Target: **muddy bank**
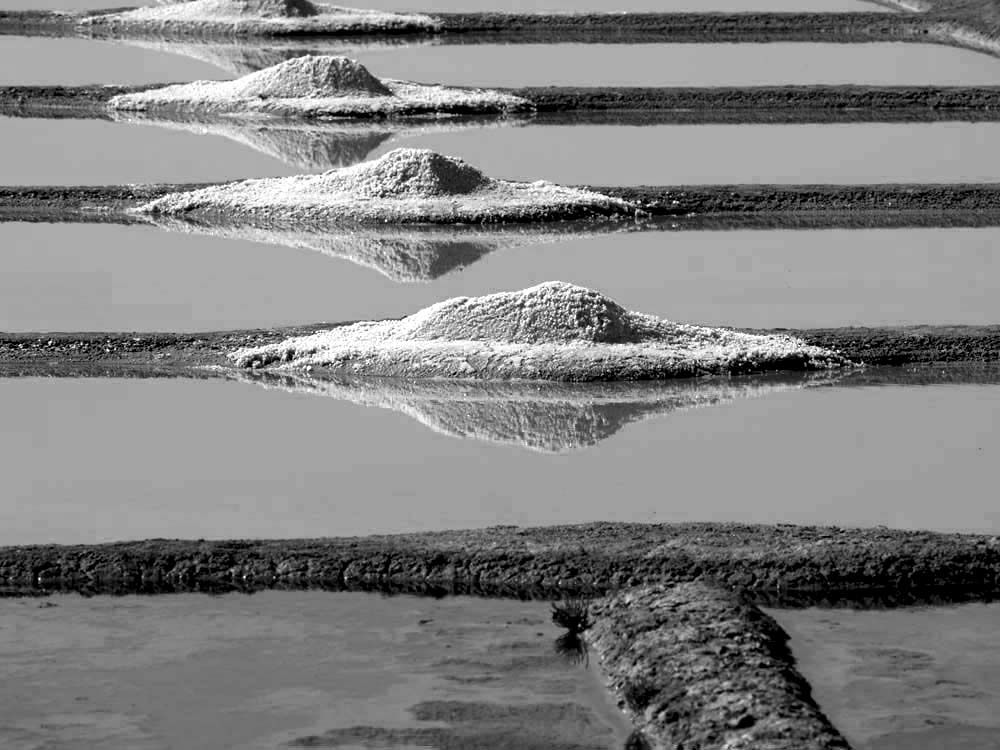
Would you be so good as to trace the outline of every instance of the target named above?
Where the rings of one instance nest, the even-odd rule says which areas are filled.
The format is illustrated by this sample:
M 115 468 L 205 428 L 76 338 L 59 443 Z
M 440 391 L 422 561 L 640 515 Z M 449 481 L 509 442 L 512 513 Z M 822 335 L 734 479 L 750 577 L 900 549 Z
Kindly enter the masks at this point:
M 835 213 L 872 215 L 886 213 L 902 216 L 909 212 L 932 212 L 936 214 L 981 214 L 976 225 L 995 225 L 1000 222 L 1000 184 L 939 184 L 828 185 L 722 185 L 688 186 L 579 186 L 584 189 L 636 204 L 652 217 L 708 217 L 734 214 L 759 216 Z M 124 212 L 171 193 L 196 190 L 222 183 L 118 185 L 106 186 L 0 186 L 0 217 L 30 216 L 35 213 L 59 214 Z
M 533 103 L 536 112 L 522 117 L 541 124 L 561 124 L 782 123 L 841 122 L 1000 121 L 1000 87 L 763 86 L 759 87 L 534 87 L 497 89 Z M 109 84 L 80 86 L 0 86 L 0 114 L 17 117 L 108 119 L 107 104 L 115 96 L 142 92 L 161 87 L 154 84 L 131 86 Z
M 500 527 L 469 531 L 308 540 L 213 541 L 154 540 L 97 545 L 0 547 L 0 585 L 7 587 L 67 587 L 84 589 L 114 583 L 122 590 L 165 584 L 223 583 L 269 587 L 277 585 L 392 586 L 407 585 L 493 587 L 512 589 L 607 589 L 670 581 L 712 580 L 722 586 L 761 591 L 828 590 L 972 590 L 984 593 L 1000 591 L 1000 541 L 997 537 L 891 530 L 697 523 L 669 525 L 599 524 L 534 528 Z
M 82 366 L 92 367 L 141 368 L 152 366 L 172 371 L 210 366 L 231 367 L 228 354 L 237 349 L 277 343 L 291 337 L 306 335 L 347 323 L 318 323 L 309 325 L 264 329 L 195 333 L 58 333 L 0 333 L 0 372 L 16 372 L 25 367 L 72 368 Z M 877 328 L 791 329 L 755 329 L 749 332 L 795 336 L 808 344 L 836 351 L 852 361 L 875 366 L 941 362 L 946 363 L 975 363 L 1000 361 L 1000 325 L 980 326 L 936 326 L 929 325 Z
M 827 42 L 924 41 L 927 25 L 919 15 L 872 12 L 844 13 L 600 13 L 430 13 L 426 15 L 437 25 L 436 29 L 399 28 L 374 30 L 371 35 L 439 36 L 449 43 L 506 42 L 576 42 L 589 43 L 822 41 Z M 157 29 L 129 28 L 105 22 L 97 17 L 109 11 L 95 11 L 62 13 L 51 11 L 0 11 L 0 34 L 32 35 L 140 36 L 153 31 L 170 33 L 167 27 Z M 318 28 L 314 31 L 302 28 L 287 31 L 271 28 L 259 33 L 266 36 L 337 36 L 336 30 Z M 358 30 L 350 30 L 345 35 L 358 37 Z
M 591 606 L 595 624 L 585 635 L 598 656 L 609 687 L 646 741 L 653 747 L 695 747 L 704 749 L 751 748 L 758 750 L 846 750 L 849 746 L 813 701 L 808 683 L 796 669 L 787 645 L 788 636 L 770 616 L 728 592 L 697 583 L 668 587 L 644 587 L 625 591 Z

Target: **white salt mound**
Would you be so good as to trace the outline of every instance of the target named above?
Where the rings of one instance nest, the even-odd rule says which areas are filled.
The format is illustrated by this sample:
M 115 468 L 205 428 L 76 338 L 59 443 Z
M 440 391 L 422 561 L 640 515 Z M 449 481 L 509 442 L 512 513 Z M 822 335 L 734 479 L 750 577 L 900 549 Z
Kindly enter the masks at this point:
M 330 96 L 344 93 L 391 96 L 391 92 L 361 64 L 346 57 L 328 56 L 307 56 L 293 59 L 224 84 L 226 94 L 235 98 L 293 98 Z
M 199 81 L 116 96 L 107 104 L 111 110 L 158 111 L 204 114 L 268 114 L 314 118 L 379 117 L 436 114 L 500 114 L 515 111 L 531 111 L 534 105 L 527 100 L 504 92 L 485 89 L 455 88 L 376 78 L 360 62 L 341 56 L 304 56 L 285 61 L 232 81 Z
M 835 352 L 812 346 L 790 336 L 749 334 L 725 329 L 681 324 L 626 310 L 598 292 L 563 282 L 549 282 L 517 292 L 493 294 L 477 298 L 460 297 L 439 303 L 401 320 L 360 323 L 264 346 L 234 351 L 230 356 L 239 367 L 287 369 L 323 367 L 346 374 L 387 377 L 576 380 L 643 380 L 711 374 L 740 373 L 780 369 L 819 370 L 851 364 Z
M 637 209 L 629 203 L 594 192 L 555 185 L 547 182 L 523 183 L 491 179 L 462 160 L 438 154 L 428 149 L 395 149 L 376 160 L 315 175 L 252 180 L 169 194 L 136 209 L 139 213 L 205 218 L 222 217 L 231 220 L 242 218 L 248 221 L 319 222 L 478 223 L 535 221 L 635 215 Z
M 428 16 L 315 4 L 307 0 L 190 0 L 186 2 L 160 4 L 83 18 L 80 23 L 85 26 L 109 26 L 120 31 L 148 32 L 152 31 L 203 34 L 224 33 L 251 34 L 376 32 L 385 31 L 436 31 L 441 24 Z

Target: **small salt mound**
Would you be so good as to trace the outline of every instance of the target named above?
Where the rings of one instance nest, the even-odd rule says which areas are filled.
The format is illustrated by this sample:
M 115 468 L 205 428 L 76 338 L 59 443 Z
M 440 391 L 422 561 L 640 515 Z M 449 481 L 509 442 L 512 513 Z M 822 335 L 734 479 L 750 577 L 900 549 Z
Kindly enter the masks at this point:
M 315 5 L 308 0 L 189 0 L 185 2 L 162 4 L 146 11 L 151 16 L 155 10 L 157 16 L 165 18 L 188 19 L 208 19 L 213 18 L 226 19 L 243 17 L 248 18 L 304 18 L 316 16 L 320 12 Z
M 560 282 L 548 282 L 520 292 L 500 293 L 477 298 L 460 297 L 439 303 L 413 315 L 397 331 L 398 339 L 425 340 L 441 339 L 521 343 L 560 342 L 622 343 L 634 335 L 630 328 L 628 311 L 596 291 Z
M 359 323 L 259 347 L 236 350 L 228 356 L 240 367 L 253 368 L 275 366 L 279 369 L 325 367 L 336 373 L 380 377 L 512 379 L 577 381 L 652 380 L 712 374 L 752 373 L 773 370 L 822 370 L 851 364 L 835 352 L 807 344 L 791 336 L 750 334 L 726 329 L 686 325 L 626 310 L 597 292 L 562 282 L 550 282 L 522 291 L 446 301 L 398 321 Z
M 377 160 L 316 175 L 253 180 L 170 194 L 134 209 L 138 213 L 233 221 L 301 222 L 428 223 L 438 224 L 532 222 L 635 216 L 637 208 L 630 203 L 595 192 L 541 182 L 521 183 L 490 179 L 466 163 L 425 149 L 394 149 Z
M 462 160 L 442 155 L 426 149 L 400 148 L 388 153 L 380 159 L 327 173 L 324 182 L 327 189 L 367 198 L 426 198 L 469 194 L 490 184 L 491 180 L 481 172 Z
M 243 77 L 225 85 L 225 92 L 228 96 L 242 98 L 302 98 L 329 97 L 343 94 L 391 96 L 391 92 L 361 64 L 346 57 L 328 56 L 307 56 L 292 59 L 261 71 Z

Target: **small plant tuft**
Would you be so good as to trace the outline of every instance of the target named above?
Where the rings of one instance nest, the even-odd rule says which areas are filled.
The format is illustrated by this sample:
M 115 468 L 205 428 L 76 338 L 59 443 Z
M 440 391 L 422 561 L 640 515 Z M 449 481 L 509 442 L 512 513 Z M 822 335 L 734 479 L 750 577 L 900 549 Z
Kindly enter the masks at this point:
M 552 604 L 552 621 L 557 625 L 564 628 L 573 634 L 578 635 L 590 628 L 592 623 L 589 615 L 590 597 L 584 596 L 566 598 L 563 602 Z

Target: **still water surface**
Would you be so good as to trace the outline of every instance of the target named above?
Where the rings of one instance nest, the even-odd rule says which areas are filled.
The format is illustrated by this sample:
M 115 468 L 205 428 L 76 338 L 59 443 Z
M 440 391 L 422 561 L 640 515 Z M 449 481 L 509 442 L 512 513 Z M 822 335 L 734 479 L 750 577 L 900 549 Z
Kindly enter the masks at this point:
M 466 12 L 491 11 L 524 13 L 554 11 L 572 12 L 631 11 L 666 12 L 890 12 L 888 8 L 862 0 L 629 0 L 619 3 L 606 0 L 364 0 L 356 5 L 365 8 L 414 12 Z M 39 9 L 74 10 L 102 10 L 115 7 L 156 5 L 156 0 L 0 0 L 0 10 Z
M 419 147 L 462 158 L 493 177 L 525 180 L 544 179 L 567 184 L 616 185 L 650 185 L 768 183 L 1000 182 L 1000 123 L 741 125 L 664 125 L 640 127 L 607 125 L 542 126 L 513 123 L 502 128 L 442 124 L 370 130 L 337 127 L 298 128 L 232 123 L 178 126 L 172 123 L 132 125 L 94 120 L 45 120 L 0 118 L 0 158 L 3 184 L 108 184 L 134 182 L 196 182 L 317 172 L 375 157 L 397 147 Z
M 520 524 L 527 525 L 593 521 L 726 521 L 855 525 L 1000 532 L 1000 516 L 992 490 L 1000 441 L 1000 387 L 980 385 L 776 388 L 749 398 L 657 415 L 604 435 L 598 443 L 554 455 L 491 439 L 489 428 L 504 429 L 506 414 L 538 430 L 579 430 L 586 419 L 573 419 L 574 400 L 556 412 L 509 408 L 480 412 L 483 439 L 457 439 L 393 408 L 367 408 L 351 401 L 232 382 L 0 379 L 0 454 L 5 456 L 4 491 L 0 511 L 0 544 L 82 543 L 155 537 L 180 538 L 309 537 Z
M 677 320 L 707 324 L 758 327 L 807 327 L 936 323 L 977 324 L 1000 321 L 1000 268 L 995 251 L 1000 239 L 999 229 L 679 232 L 624 233 L 563 239 L 496 249 L 467 245 L 463 252 L 469 263 L 435 277 L 435 248 L 414 248 L 416 262 L 429 255 L 429 275 L 396 281 L 394 266 L 369 266 L 307 248 L 170 232 L 154 228 L 89 225 L 0 224 L 0 331 L 107 330 L 210 330 L 314 322 L 399 317 L 449 297 L 515 290 L 555 278 L 599 289 L 626 307 Z M 455 248 L 445 244 L 441 255 L 446 261 Z
M 548 85 L 693 86 L 802 84 L 937 85 L 995 85 L 1000 83 L 1000 58 L 947 46 L 903 43 L 841 44 L 815 43 L 725 44 L 610 44 L 446 45 L 430 40 L 409 44 L 349 45 L 334 40 L 270 43 L 253 47 L 234 43 L 206 44 L 166 44 L 59 39 L 0 37 L 0 85 L 180 82 L 195 79 L 221 79 L 304 53 L 347 54 L 361 61 L 377 76 L 460 85 L 507 86 L 544 86 Z
M 209 596 L 193 594 L 151 597 L 55 596 L 45 599 L 0 600 L 0 654 L 7 679 L 0 682 L 0 745 L 9 750 L 72 748 L 133 750 L 158 748 L 272 750 L 277 747 L 559 747 L 568 750 L 609 750 L 623 747 L 627 722 L 600 685 L 597 672 L 556 653 L 553 644 L 562 631 L 551 623 L 548 603 L 451 597 L 441 600 L 405 596 L 383 597 L 368 594 L 270 591 L 252 595 Z

